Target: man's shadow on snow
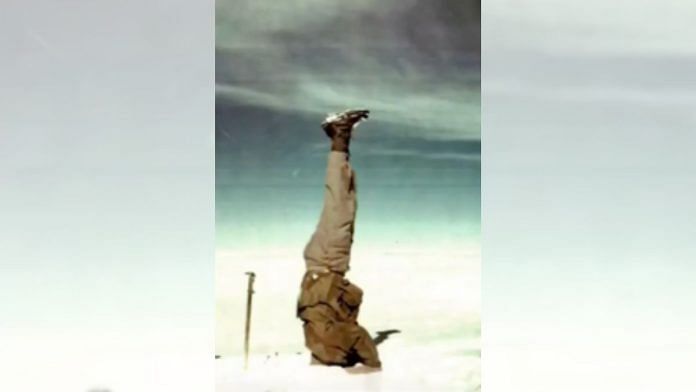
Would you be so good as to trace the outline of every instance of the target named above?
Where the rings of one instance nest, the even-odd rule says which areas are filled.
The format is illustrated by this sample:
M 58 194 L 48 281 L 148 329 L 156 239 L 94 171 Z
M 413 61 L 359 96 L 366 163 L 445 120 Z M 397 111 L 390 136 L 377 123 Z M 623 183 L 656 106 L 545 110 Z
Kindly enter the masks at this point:
M 401 331 L 397 329 L 388 329 L 390 330 L 377 331 L 377 335 L 373 338 L 375 345 L 379 345 L 380 344 L 388 339 L 390 335 L 400 333 Z

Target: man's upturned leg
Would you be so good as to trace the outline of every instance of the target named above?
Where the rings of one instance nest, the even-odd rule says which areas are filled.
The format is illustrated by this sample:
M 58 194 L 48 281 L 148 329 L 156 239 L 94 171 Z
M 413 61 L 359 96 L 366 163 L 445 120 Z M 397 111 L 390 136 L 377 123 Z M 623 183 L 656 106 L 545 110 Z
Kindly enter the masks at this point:
M 342 114 L 343 117 L 329 118 L 323 125 L 324 130 L 331 139 L 331 149 L 328 158 L 325 182 L 324 204 L 318 225 L 311 239 L 305 248 L 304 255 L 308 271 L 323 271 L 330 270 L 335 272 L 344 273 L 349 269 L 350 254 L 353 238 L 355 220 L 357 205 L 356 196 L 355 175 L 349 162 L 349 147 L 352 129 L 356 123 L 368 115 L 368 111 L 353 111 Z
M 348 161 L 348 154 L 344 152 L 330 151 L 328 158 L 327 169 L 325 181 L 324 204 L 319 221 L 315 231 L 305 249 L 304 256 L 308 271 L 331 271 L 344 273 L 349 269 L 350 253 L 352 244 L 357 204 L 355 190 L 355 180 L 354 173 Z

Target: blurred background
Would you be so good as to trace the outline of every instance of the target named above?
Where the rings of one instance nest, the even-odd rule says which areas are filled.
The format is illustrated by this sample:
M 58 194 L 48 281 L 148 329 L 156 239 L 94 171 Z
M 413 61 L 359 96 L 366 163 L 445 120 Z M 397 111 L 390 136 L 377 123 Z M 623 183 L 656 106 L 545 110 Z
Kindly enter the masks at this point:
M 482 246 L 486 253 L 483 272 L 484 390 L 489 391 L 695 391 L 690 363 L 696 363 L 695 337 L 696 307 L 693 278 L 696 274 L 696 209 L 693 201 L 696 190 L 696 168 L 693 151 L 696 140 L 695 94 L 696 38 L 696 4 L 682 1 L 585 1 L 579 2 L 491 0 L 483 3 L 482 48 L 482 121 L 483 127 Z
M 214 221 L 214 68 L 213 1 L 65 1 L 38 0 L 30 2 L 2 1 L 0 21 L 0 259 L 0 391 L 200 391 L 213 389 L 213 264 L 215 240 Z

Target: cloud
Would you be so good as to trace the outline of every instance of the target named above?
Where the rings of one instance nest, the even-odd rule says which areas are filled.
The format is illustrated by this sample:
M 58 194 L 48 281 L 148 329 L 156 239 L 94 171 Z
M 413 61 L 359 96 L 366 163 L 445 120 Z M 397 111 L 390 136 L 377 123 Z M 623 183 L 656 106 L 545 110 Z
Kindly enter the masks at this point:
M 309 0 L 290 3 L 242 0 L 218 2 L 216 94 L 220 104 L 236 104 L 251 105 L 285 111 L 320 115 L 352 107 L 365 107 L 371 109 L 380 121 L 405 126 L 403 130 L 419 130 L 432 138 L 478 138 L 480 134 L 480 45 L 478 2 L 414 1 L 367 1 L 341 2 L 337 0 Z
M 481 154 L 456 152 L 425 152 L 413 149 L 399 149 L 377 148 L 367 149 L 361 154 L 369 155 L 390 156 L 409 157 L 433 160 L 444 160 L 467 161 L 477 161 L 481 159 Z
M 282 89 L 258 89 L 222 84 L 216 86 L 216 94 L 220 98 L 281 110 L 316 114 L 321 116 L 334 111 L 357 107 L 365 107 L 372 110 L 374 118 L 387 123 L 409 125 L 404 131 L 428 129 L 438 131 L 428 133 L 431 137 L 466 138 L 477 137 L 480 129 L 480 97 L 477 91 L 460 91 L 440 85 L 433 91 L 414 91 L 405 85 L 384 83 L 378 81 L 367 86 L 349 84 L 345 85 L 334 83 L 316 78 L 312 80 L 308 79 L 297 83 L 292 91 L 282 91 Z

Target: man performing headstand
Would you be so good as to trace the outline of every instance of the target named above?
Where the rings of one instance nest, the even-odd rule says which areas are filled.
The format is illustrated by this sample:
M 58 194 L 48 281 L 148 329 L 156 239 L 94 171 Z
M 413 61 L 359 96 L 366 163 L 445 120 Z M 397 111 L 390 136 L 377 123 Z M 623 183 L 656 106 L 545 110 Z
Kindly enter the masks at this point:
M 328 117 L 321 126 L 331 140 L 331 150 L 329 154 L 325 183 L 324 204 L 318 225 L 304 251 L 306 271 L 302 281 L 297 313 L 303 324 L 305 344 L 312 354 L 312 362 L 347 367 L 359 363 L 376 368 L 382 367 L 375 344 L 366 330 L 356 322 L 362 298 L 362 290 L 343 277 L 349 269 L 350 255 L 353 237 L 357 203 L 356 196 L 355 175 L 349 162 L 349 146 L 354 126 L 369 115 L 368 110 L 352 110 Z

